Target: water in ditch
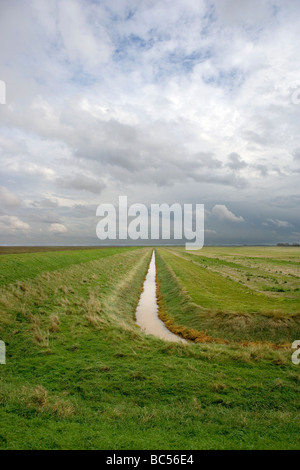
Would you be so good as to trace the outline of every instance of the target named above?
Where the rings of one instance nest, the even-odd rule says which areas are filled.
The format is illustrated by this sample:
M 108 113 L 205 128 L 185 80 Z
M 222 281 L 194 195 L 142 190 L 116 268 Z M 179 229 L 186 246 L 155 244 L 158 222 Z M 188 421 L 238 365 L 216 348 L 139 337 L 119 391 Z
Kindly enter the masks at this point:
M 136 313 L 136 322 L 145 333 L 153 335 L 168 341 L 186 343 L 186 341 L 168 330 L 165 325 L 158 316 L 158 308 L 156 292 L 156 275 L 155 254 L 154 249 L 146 278 L 144 282 L 143 288 L 137 308 Z

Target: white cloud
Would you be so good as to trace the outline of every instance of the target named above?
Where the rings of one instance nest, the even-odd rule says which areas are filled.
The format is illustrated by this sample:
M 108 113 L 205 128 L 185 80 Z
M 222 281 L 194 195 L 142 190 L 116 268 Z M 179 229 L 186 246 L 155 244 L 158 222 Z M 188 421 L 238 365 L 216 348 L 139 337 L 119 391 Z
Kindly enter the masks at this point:
M 289 222 L 277 219 L 274 219 L 268 218 L 267 221 L 272 224 L 276 225 L 278 227 L 283 228 L 292 227 L 292 223 L 291 225 Z
M 68 60 L 77 62 L 81 64 L 85 67 L 92 67 L 107 62 L 113 51 L 113 47 L 110 40 L 108 32 L 102 25 L 102 21 L 106 16 L 105 10 L 101 4 L 97 4 L 97 9 L 89 8 L 86 2 L 75 0 L 65 0 L 58 4 L 58 22 L 59 32 L 63 42 L 64 51 Z
M 16 232 L 28 232 L 30 229 L 30 225 L 25 222 L 24 222 L 17 217 L 15 216 L 10 216 L 4 215 L 6 216 L 0 216 L 0 231 L 3 233 L 12 234 Z
M 241 216 L 237 216 L 226 207 L 226 205 L 215 205 L 212 210 L 212 214 L 219 218 L 221 220 L 229 221 L 234 222 L 243 222 L 245 221 L 243 217 Z
M 65 225 L 57 223 L 52 223 L 54 224 L 51 224 L 48 230 L 50 232 L 56 234 L 66 233 L 67 231 L 67 227 L 66 229 Z
M 0 186 L 0 206 L 8 208 L 12 208 L 20 205 L 20 200 L 18 196 L 14 193 L 10 191 L 4 186 Z
M 26 175 L 30 175 L 39 177 L 43 177 L 46 179 L 53 179 L 55 175 L 55 170 L 51 168 L 48 168 L 38 164 L 30 162 L 8 160 L 3 166 L 7 170 L 16 173 Z

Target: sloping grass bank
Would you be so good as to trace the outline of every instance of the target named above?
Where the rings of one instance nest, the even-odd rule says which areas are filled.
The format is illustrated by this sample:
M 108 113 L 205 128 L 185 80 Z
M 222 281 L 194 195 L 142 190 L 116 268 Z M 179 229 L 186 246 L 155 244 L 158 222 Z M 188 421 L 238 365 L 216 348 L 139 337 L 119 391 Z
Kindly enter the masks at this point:
M 16 254 L 2 255 L 0 259 L 0 286 L 4 286 L 17 280 L 24 280 L 33 278 L 43 272 L 47 272 L 65 268 L 77 264 L 99 259 L 126 251 L 137 249 L 134 247 L 117 247 L 115 248 L 107 248 L 76 250 L 72 250 L 48 252 L 28 252 L 20 254 Z

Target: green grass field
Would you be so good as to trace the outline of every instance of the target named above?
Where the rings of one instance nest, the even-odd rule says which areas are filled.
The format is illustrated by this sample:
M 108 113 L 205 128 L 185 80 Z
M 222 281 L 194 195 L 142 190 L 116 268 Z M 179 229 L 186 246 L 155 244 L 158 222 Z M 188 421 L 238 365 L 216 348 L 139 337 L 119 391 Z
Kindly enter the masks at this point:
M 177 325 L 187 326 L 200 331 L 206 330 L 210 335 L 234 342 L 240 341 L 267 342 L 290 345 L 295 338 L 300 338 L 300 252 L 299 248 L 282 249 L 277 248 L 206 248 L 193 254 L 182 249 L 159 249 L 158 274 L 163 292 L 173 286 L 172 294 L 169 299 L 173 305 L 169 310 Z
M 170 343 L 143 334 L 135 323 L 135 311 L 152 252 L 152 248 L 119 248 L 4 254 L 0 258 L 0 339 L 6 342 L 8 364 L 0 366 L 0 449 L 300 449 L 299 395 L 300 367 L 291 363 L 291 342 L 300 338 L 299 248 L 205 248 L 197 253 L 175 248 L 157 248 L 157 274 L 160 314 L 170 329 L 191 340 L 188 344 Z

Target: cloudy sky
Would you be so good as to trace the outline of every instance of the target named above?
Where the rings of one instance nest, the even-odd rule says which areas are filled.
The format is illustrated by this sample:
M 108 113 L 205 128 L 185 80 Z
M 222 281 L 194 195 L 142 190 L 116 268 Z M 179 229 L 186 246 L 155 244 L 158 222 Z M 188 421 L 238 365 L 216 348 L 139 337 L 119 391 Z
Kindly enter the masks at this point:
M 298 0 L 102 0 L 0 0 L 0 78 L 6 85 L 6 104 L 0 104 L 0 244 L 96 244 L 96 207 L 101 203 L 117 203 L 119 195 L 127 195 L 130 203 L 204 203 L 206 211 L 205 244 L 300 242 L 299 202 L 300 154 L 300 58 L 299 51 L 300 5 Z

